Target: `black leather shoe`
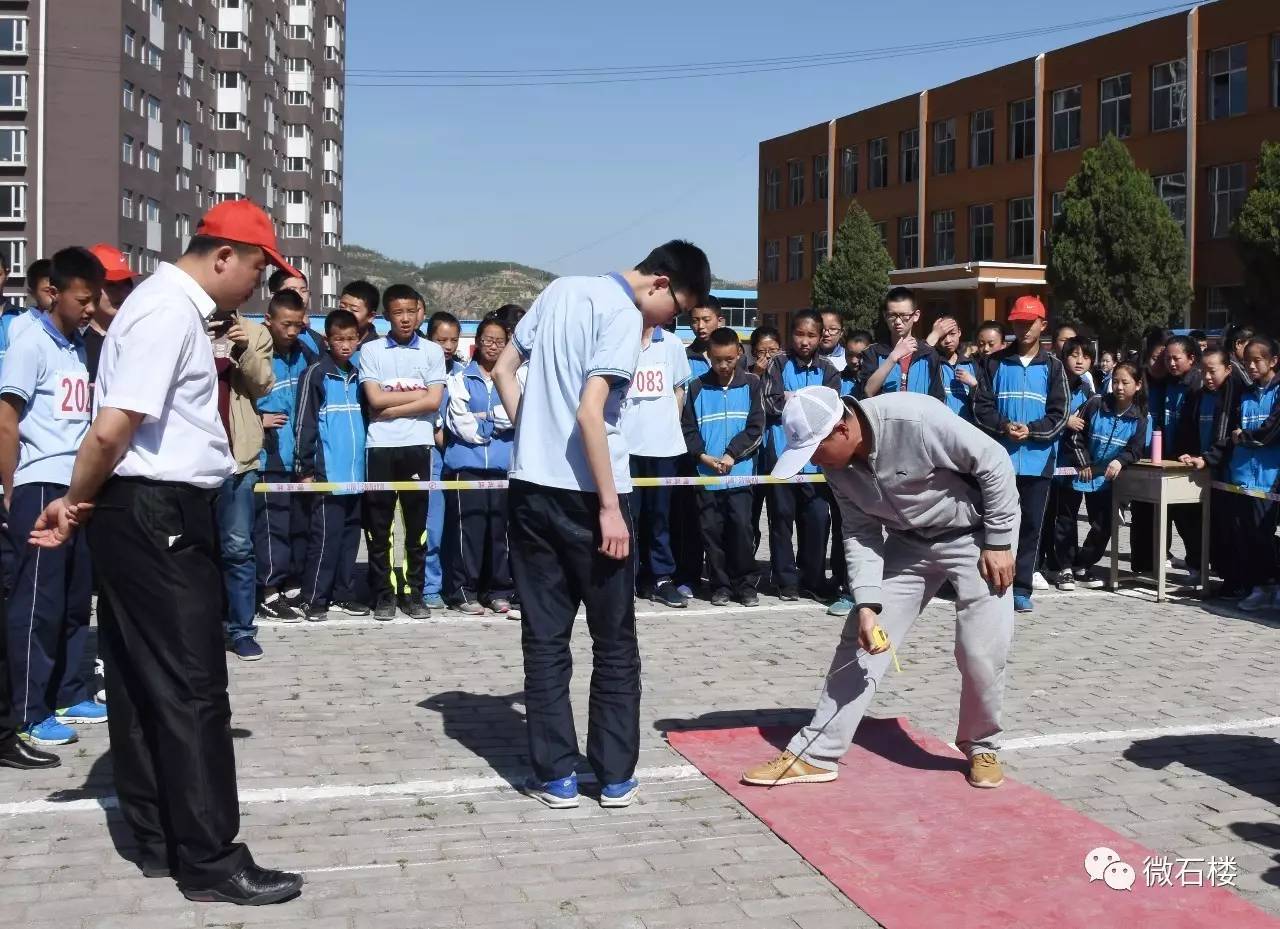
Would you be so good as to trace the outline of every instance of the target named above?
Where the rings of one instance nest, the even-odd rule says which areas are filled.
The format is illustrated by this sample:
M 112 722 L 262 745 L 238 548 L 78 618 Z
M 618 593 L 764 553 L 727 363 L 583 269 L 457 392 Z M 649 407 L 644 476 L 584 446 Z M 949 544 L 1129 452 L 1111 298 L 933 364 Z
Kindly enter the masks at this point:
M 0 753 L 0 766 L 22 769 L 40 769 L 56 767 L 62 763 L 57 755 L 40 750 L 19 738 L 7 749 Z
M 195 888 L 180 886 L 180 890 L 187 899 L 197 902 L 220 902 L 253 906 L 274 904 L 289 900 L 299 895 L 304 882 L 302 875 L 263 868 L 253 865 L 249 865 L 234 875 L 213 886 L 205 888 Z

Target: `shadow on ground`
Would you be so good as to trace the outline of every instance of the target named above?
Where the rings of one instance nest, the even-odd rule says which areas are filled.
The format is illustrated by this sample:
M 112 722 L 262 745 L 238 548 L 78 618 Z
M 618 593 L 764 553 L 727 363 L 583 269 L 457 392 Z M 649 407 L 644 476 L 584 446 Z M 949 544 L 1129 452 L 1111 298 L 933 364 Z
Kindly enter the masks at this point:
M 448 691 L 423 699 L 416 706 L 441 714 L 445 737 L 458 743 L 462 748 L 485 760 L 494 771 L 514 786 L 519 786 L 528 771 L 527 742 L 522 690 L 503 695 Z

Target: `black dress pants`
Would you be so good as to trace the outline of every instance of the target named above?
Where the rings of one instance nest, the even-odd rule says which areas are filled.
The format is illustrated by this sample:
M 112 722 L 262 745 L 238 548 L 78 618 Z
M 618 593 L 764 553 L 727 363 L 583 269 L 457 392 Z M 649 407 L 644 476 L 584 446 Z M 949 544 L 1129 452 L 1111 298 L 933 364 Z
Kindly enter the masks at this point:
M 618 784 L 633 776 L 639 753 L 640 664 L 634 610 L 634 558 L 615 560 L 600 553 L 599 500 L 595 493 L 552 488 L 512 479 L 508 489 L 510 556 L 516 587 L 521 600 L 526 717 L 531 763 L 535 777 L 543 782 L 569 776 L 580 758 L 569 689 L 572 675 L 571 640 L 576 612 L 583 603 L 594 649 L 588 713 L 587 760 L 602 784 Z M 621 513 L 631 529 L 628 500 L 621 495 Z
M 100 611 L 101 648 L 105 659 L 113 772 L 121 811 L 147 859 L 171 864 L 181 885 L 198 888 L 214 885 L 253 862 L 247 848 L 234 840 L 239 830 L 239 811 L 222 621 L 225 596 L 219 562 L 219 541 L 214 512 L 215 492 L 180 484 L 165 484 L 116 478 L 105 485 L 86 531 L 108 609 Z

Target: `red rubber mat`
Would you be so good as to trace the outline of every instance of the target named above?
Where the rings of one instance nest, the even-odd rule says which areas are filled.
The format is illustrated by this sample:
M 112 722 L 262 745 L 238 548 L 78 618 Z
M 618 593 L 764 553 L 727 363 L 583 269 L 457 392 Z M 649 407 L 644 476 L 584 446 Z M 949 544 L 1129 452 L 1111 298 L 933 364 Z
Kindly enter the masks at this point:
M 1224 887 L 1209 886 L 1207 861 L 1202 863 L 1204 886 L 1181 886 L 1175 860 L 1172 886 L 1148 886 L 1143 863 L 1154 853 L 1031 787 L 1009 779 L 997 790 L 979 790 L 967 786 L 964 758 L 939 740 L 910 730 L 902 720 L 865 720 L 835 782 L 764 789 L 739 783 L 740 772 L 774 756 L 790 736 L 790 731 L 749 728 L 669 732 L 670 745 L 752 812 L 877 921 L 889 929 L 972 929 L 985 926 L 1030 929 L 1182 929 L 1280 927 L 1280 923 Z M 1116 852 L 1121 862 L 1095 881 L 1086 871 L 1086 857 L 1099 846 Z M 1113 889 L 1109 884 L 1123 885 L 1132 875 L 1132 889 Z

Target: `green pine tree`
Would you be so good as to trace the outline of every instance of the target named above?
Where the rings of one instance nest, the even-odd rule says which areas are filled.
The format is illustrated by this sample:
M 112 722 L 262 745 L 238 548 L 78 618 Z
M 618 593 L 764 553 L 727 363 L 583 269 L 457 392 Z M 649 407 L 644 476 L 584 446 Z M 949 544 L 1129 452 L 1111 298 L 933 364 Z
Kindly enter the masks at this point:
M 1245 271 L 1244 305 L 1232 308 L 1238 320 L 1261 325 L 1266 331 L 1274 332 L 1280 320 L 1280 143 L 1263 142 L 1257 181 L 1247 198 L 1233 228 L 1233 234 Z
M 1137 169 L 1126 146 L 1110 135 L 1096 147 L 1085 152 L 1079 172 L 1068 182 L 1062 213 L 1054 227 L 1047 274 L 1059 312 L 1092 328 L 1106 343 L 1123 346 L 1137 345 L 1145 328 L 1180 323 L 1191 298 L 1183 231 L 1155 190 L 1149 175 Z
M 812 287 L 812 303 L 815 308 L 837 310 L 850 326 L 870 329 L 878 317 L 882 301 L 890 285 L 889 273 L 893 268 L 893 262 L 868 214 L 855 200 L 837 230 L 832 257 L 815 270 Z

